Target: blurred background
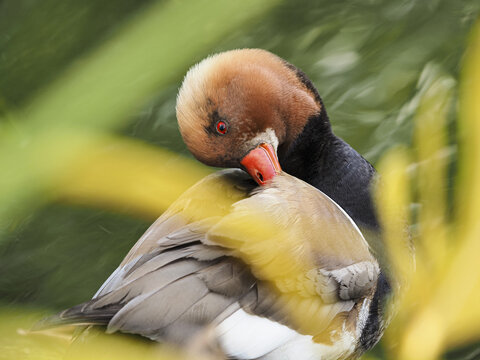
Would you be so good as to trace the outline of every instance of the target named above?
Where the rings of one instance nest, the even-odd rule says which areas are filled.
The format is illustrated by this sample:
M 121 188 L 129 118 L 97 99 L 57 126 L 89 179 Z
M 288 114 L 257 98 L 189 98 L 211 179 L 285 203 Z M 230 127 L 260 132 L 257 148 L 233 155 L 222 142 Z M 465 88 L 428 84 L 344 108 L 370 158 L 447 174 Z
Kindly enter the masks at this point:
M 415 121 L 425 95 L 437 84 L 443 97 L 440 118 L 443 134 L 440 156 L 445 167 L 445 179 L 440 188 L 445 199 L 445 222 L 453 217 L 455 176 L 457 165 L 457 124 L 460 75 L 470 32 L 480 13 L 479 0 L 455 0 L 277 1 L 230 3 L 222 1 L 84 0 L 5 0 L 0 2 L 0 306 L 4 314 L 26 311 L 54 312 L 89 299 L 119 263 L 133 244 L 176 196 L 210 170 L 196 163 L 186 149 L 178 132 L 175 115 L 175 97 L 184 75 L 190 66 L 212 53 L 235 48 L 262 48 L 271 51 L 302 69 L 314 83 L 323 99 L 335 132 L 375 165 L 391 149 L 399 145 L 416 150 Z M 447 359 L 480 359 L 480 351 L 474 337 L 441 350 Z M 377 359 L 392 358 L 388 349 L 395 342 L 389 341 L 366 356 Z M 407 174 L 415 173 L 419 162 L 410 156 L 406 161 Z M 415 214 L 419 206 L 415 193 L 409 207 Z M 1 351 L 7 358 L 14 353 Z M 433 107 L 430 116 L 440 109 Z

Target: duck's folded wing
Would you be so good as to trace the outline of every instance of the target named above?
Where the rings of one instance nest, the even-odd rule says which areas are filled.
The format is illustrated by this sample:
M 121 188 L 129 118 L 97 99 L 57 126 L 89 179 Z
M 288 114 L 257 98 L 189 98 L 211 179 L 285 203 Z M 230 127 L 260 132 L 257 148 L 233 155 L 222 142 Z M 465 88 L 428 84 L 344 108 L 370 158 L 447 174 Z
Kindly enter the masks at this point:
M 332 200 L 316 189 L 300 180 L 285 174 L 276 177 L 271 184 L 256 194 L 234 204 L 235 210 L 225 217 L 209 231 L 209 241 L 232 250 L 235 255 L 245 261 L 258 279 L 271 283 L 284 303 L 286 308 L 293 313 L 297 326 L 302 332 L 314 335 L 322 333 L 336 317 L 351 310 L 363 299 L 373 296 L 379 274 L 379 267 L 359 229 L 347 214 Z
M 113 332 L 117 330 L 139 334 L 155 340 L 161 339 L 181 343 L 190 339 L 194 332 L 217 321 L 220 321 L 238 309 L 238 301 L 250 291 L 255 284 L 255 280 L 244 266 L 228 259 L 223 261 L 202 263 L 182 261 L 180 266 L 186 269 L 165 269 L 156 272 L 163 273 L 173 271 L 176 275 L 167 280 L 161 276 L 156 286 L 152 286 L 131 298 L 129 293 L 124 300 L 126 305 L 112 317 L 108 324 L 108 331 Z
M 230 211 L 232 204 L 246 197 L 256 185 L 244 171 L 230 169 L 216 172 L 201 180 L 189 189 L 178 199 L 173 203 L 165 213 L 156 220 L 131 249 L 119 266 L 110 276 L 95 294 L 94 298 L 110 292 L 122 284 L 126 275 L 133 267 L 137 267 L 148 259 L 166 250 L 188 244 L 202 241 L 207 230 Z M 197 248 L 196 255 L 199 259 L 204 258 L 208 259 L 213 250 L 214 254 L 218 249 L 213 246 Z M 170 256 L 181 256 L 180 252 Z
M 240 308 L 251 314 L 269 318 L 306 334 L 318 336 L 353 309 L 361 299 L 373 296 L 379 272 L 378 266 L 358 228 L 343 210 L 323 193 L 303 182 L 286 174 L 278 177 L 272 184 L 252 196 L 245 197 L 252 188 L 240 172 L 223 172 L 219 178 L 229 177 L 226 183 L 207 181 L 203 183 L 205 190 L 196 189 L 172 206 L 168 215 L 139 241 L 139 245 L 126 257 L 131 259 L 120 273 L 107 283 L 115 284 L 115 290 L 98 299 L 96 308 L 122 301 L 126 304 L 109 322 L 109 329 L 136 332 L 146 336 L 169 338 L 181 329 L 180 333 L 212 322 L 218 323 Z M 185 223 L 177 228 L 167 225 L 168 233 L 161 231 L 163 224 L 180 215 Z M 212 199 L 218 199 L 218 193 L 228 194 L 212 206 Z M 107 284 L 101 294 L 112 287 Z M 158 312 L 158 320 L 150 315 Z M 179 304 L 173 299 L 184 299 Z M 192 214 L 190 218 L 185 218 L 185 214 Z M 228 280 L 223 277 L 231 273 Z
M 108 332 L 120 331 L 142 335 L 151 339 L 178 343 L 182 343 L 191 339 L 195 332 L 215 322 L 219 322 L 240 308 L 240 301 L 253 291 L 256 281 L 244 264 L 239 260 L 228 256 L 219 247 L 203 245 L 205 235 L 203 222 L 190 224 L 167 235 L 161 239 L 163 245 L 154 251 L 139 256 L 119 269 L 103 288 L 100 294 L 87 302 L 64 311 L 38 325 L 83 324 L 105 325 Z
M 190 339 L 195 332 L 209 325 L 218 326 L 221 340 L 227 342 L 238 335 L 235 331 L 251 320 L 262 318 L 275 329 L 282 329 L 289 337 L 294 332 L 317 337 L 334 324 L 342 321 L 357 304 L 357 299 L 369 293 L 365 280 L 370 281 L 371 266 L 360 264 L 371 262 L 376 265 L 363 240 L 339 214 L 341 210 L 328 208 L 333 205 L 325 199 L 304 204 L 305 199 L 316 198 L 318 190 L 288 188 L 293 180 L 288 178 L 287 183 L 277 183 L 243 200 L 254 187 L 241 171 L 226 171 L 211 176 L 182 196 L 143 236 L 91 301 L 60 313 L 52 322 L 104 324 L 111 333 L 116 330 L 143 335 L 155 340 L 164 340 L 181 343 Z M 318 201 L 326 206 L 325 214 L 309 215 L 307 210 L 318 205 Z M 349 241 L 359 241 L 360 245 L 352 254 L 339 252 L 352 245 Z M 322 220 L 322 216 L 331 216 L 338 221 L 329 230 L 325 228 L 331 219 Z M 354 234 L 352 240 L 339 238 L 342 230 L 344 235 Z M 256 342 L 263 343 L 270 337 L 266 334 Z M 276 345 L 273 341 L 268 347 L 271 351 Z M 298 200 L 291 203 L 292 192 Z M 265 218 L 265 212 L 273 215 Z
M 229 250 L 217 246 L 204 244 L 207 230 L 229 210 L 232 203 L 244 197 L 255 186 L 244 172 L 238 171 L 223 171 L 207 177 L 181 197 L 140 239 L 115 272 L 110 276 L 91 301 L 74 307 L 44 321 L 38 327 L 68 323 L 105 324 L 110 332 L 118 330 L 142 335 L 156 340 L 160 339 L 178 342 L 189 338 L 189 334 L 211 323 L 218 322 L 238 309 L 243 298 L 253 290 L 256 281 L 242 261 L 228 256 Z
M 58 314 L 55 318 L 49 320 L 50 324 L 57 325 L 63 323 L 106 325 L 108 333 L 118 331 L 143 335 L 153 340 L 161 340 L 182 343 L 191 338 L 196 331 L 216 321 L 220 321 L 240 308 L 239 302 L 255 286 L 255 280 L 246 267 L 239 261 L 232 258 L 220 257 L 207 261 L 202 261 L 182 256 L 190 254 L 194 256 L 196 245 L 182 249 L 177 249 L 162 253 L 146 261 L 125 277 L 125 284 L 110 292 Z

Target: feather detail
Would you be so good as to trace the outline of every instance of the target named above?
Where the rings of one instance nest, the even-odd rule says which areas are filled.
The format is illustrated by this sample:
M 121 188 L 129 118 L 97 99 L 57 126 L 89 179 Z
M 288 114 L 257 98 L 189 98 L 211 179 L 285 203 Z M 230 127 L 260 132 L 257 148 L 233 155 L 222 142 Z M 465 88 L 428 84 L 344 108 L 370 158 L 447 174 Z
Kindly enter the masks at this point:
M 262 356 L 294 343 L 294 347 L 305 343 L 303 336 L 308 336 L 312 346 L 319 342 L 331 343 L 333 337 L 343 336 L 346 328 L 356 329 L 356 317 L 348 315 L 358 313 L 358 300 L 373 295 L 378 274 L 378 266 L 358 228 L 352 226 L 352 220 L 329 198 L 313 187 L 287 174 L 280 174 L 267 187 L 257 188 L 243 171 L 229 170 L 213 174 L 197 184 L 175 202 L 167 212 L 158 219 L 132 249 L 116 271 L 111 275 L 92 300 L 67 310 L 43 322 L 40 326 L 66 324 L 106 324 L 109 333 L 117 331 L 139 334 L 157 341 L 168 341 L 180 344 L 195 338 L 205 329 L 214 326 L 219 341 L 228 355 L 247 359 Z M 243 339 L 232 340 L 231 335 L 247 327 L 250 320 L 257 324 L 263 324 L 273 332 L 251 337 L 251 346 L 240 350 Z M 270 335 L 279 333 L 277 340 Z

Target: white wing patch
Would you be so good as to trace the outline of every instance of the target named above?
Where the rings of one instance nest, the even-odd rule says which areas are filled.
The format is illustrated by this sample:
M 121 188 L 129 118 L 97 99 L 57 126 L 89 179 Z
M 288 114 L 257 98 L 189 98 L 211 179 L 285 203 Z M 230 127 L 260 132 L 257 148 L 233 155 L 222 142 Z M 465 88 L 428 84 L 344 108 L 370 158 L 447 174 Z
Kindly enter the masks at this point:
M 286 326 L 265 318 L 249 314 L 242 309 L 240 309 L 224 320 L 217 326 L 216 330 L 219 342 L 226 354 L 232 357 L 242 359 L 255 359 L 263 356 L 288 342 L 296 337 L 301 336 L 295 331 Z
M 240 309 L 224 320 L 216 328 L 216 333 L 220 344 L 224 352 L 230 357 L 246 360 L 260 359 L 265 360 L 320 360 L 337 359 L 344 355 L 352 352 L 355 348 L 355 337 L 345 330 L 339 339 L 332 346 L 316 343 L 312 340 L 312 336 L 299 334 L 293 329 L 269 319 L 250 314 Z

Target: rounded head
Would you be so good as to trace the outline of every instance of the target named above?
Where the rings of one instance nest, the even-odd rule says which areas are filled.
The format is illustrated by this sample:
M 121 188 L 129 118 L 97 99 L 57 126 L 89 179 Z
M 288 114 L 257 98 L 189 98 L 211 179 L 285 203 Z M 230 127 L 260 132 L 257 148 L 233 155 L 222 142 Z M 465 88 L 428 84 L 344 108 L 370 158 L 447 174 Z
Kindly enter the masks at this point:
M 243 49 L 230 51 L 210 56 L 191 68 L 186 75 L 178 95 L 176 110 L 180 131 L 187 146 L 196 158 L 208 165 L 220 167 L 244 167 L 252 174 L 251 170 L 242 162 L 251 151 L 264 144 L 264 152 L 258 152 L 248 161 L 243 161 L 253 166 L 257 166 L 255 158 L 271 158 L 267 148 L 271 148 L 275 155 L 279 145 L 292 143 L 301 132 L 309 117 L 319 112 L 321 107 L 318 96 L 305 82 L 302 73 L 290 64 L 268 51 L 256 49 Z

